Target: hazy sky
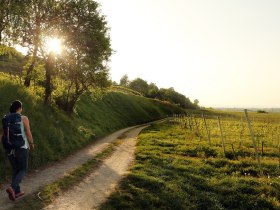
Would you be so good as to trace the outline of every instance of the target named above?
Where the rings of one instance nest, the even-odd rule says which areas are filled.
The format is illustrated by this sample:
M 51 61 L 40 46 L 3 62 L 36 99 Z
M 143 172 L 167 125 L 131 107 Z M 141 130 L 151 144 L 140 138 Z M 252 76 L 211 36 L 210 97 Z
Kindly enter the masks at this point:
M 208 107 L 280 107 L 280 8 L 280 0 L 100 0 L 102 13 L 107 16 L 108 25 L 111 29 L 112 48 L 116 51 L 112 57 L 110 65 L 112 80 L 119 82 L 120 77 L 127 73 L 130 79 L 139 77 L 147 81 L 156 83 L 158 87 L 173 87 L 179 92 L 183 93 L 192 100 L 199 99 L 200 105 Z

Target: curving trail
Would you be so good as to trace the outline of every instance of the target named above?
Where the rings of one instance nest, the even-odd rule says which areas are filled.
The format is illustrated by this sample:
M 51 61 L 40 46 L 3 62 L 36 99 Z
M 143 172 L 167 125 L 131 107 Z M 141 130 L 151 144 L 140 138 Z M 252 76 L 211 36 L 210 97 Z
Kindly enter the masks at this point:
M 26 194 L 31 194 L 36 192 L 40 187 L 52 182 L 62 177 L 66 174 L 74 170 L 79 166 L 87 161 L 91 159 L 103 150 L 107 145 L 115 140 L 124 133 L 131 130 L 128 134 L 129 138 L 126 139 L 124 144 L 123 144 L 117 149 L 118 155 L 113 154 L 114 160 L 110 162 L 105 161 L 105 162 L 101 167 L 103 170 L 107 168 L 107 174 L 115 174 L 116 177 L 126 168 L 123 166 L 119 166 L 120 168 L 118 170 L 111 167 L 113 161 L 117 165 L 121 165 L 122 160 L 123 161 L 122 157 L 128 158 L 127 152 L 132 156 L 133 156 L 135 142 L 134 139 L 138 134 L 144 127 L 133 126 L 133 127 L 126 128 L 118 131 L 104 138 L 99 140 L 92 145 L 86 148 L 81 150 L 61 161 L 51 166 L 36 172 L 32 174 L 27 175 L 22 182 L 21 187 Z M 13 202 L 9 200 L 7 194 L 5 190 L 10 184 L 3 184 L 0 189 L 0 210 L 8 209 L 13 207 L 17 201 Z M 89 192 L 92 194 L 92 192 L 100 192 L 100 196 L 95 194 L 96 197 L 102 197 L 103 192 L 99 191 L 96 187 L 95 190 Z M 106 182 L 107 176 L 105 173 L 102 182 Z M 60 209 L 65 209 L 69 207 L 60 208 Z M 85 179 L 85 183 L 90 181 L 86 180 Z M 77 187 L 74 189 L 78 189 L 81 187 Z M 129 156 L 130 160 L 133 158 Z M 79 195 L 74 197 L 80 197 Z
M 110 158 L 106 159 L 98 169 L 90 175 L 82 182 L 71 190 L 67 192 L 62 196 L 58 197 L 55 202 L 44 209 L 45 210 L 65 210 L 63 209 L 72 210 L 77 210 L 81 209 L 85 210 L 92 209 L 97 209 L 106 199 L 114 190 L 117 185 L 124 175 L 128 172 L 131 165 L 134 159 L 134 154 L 136 146 L 136 142 L 137 136 L 143 128 L 148 126 L 143 126 L 138 128 L 135 128 L 128 132 L 126 137 L 123 142 L 116 150 Z

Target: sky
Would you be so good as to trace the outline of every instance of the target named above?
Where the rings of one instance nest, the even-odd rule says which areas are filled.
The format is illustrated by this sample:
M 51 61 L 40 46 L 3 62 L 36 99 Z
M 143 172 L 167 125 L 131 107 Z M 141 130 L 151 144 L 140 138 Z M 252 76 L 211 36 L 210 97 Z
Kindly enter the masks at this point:
M 265 108 L 280 107 L 280 57 L 280 0 L 116 0 L 99 0 L 101 12 L 105 15 L 110 29 L 111 42 L 114 53 L 109 64 L 111 77 L 113 81 L 119 82 L 120 78 L 126 73 L 131 80 L 139 77 L 147 81 L 155 83 L 159 88 L 167 88 L 171 87 L 193 100 L 198 98 L 200 106 L 209 107 L 238 107 Z

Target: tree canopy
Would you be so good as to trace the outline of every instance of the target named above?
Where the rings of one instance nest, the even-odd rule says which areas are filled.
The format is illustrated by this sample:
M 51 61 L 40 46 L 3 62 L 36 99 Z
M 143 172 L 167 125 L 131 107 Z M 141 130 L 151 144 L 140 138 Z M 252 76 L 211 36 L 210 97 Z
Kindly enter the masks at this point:
M 120 85 L 126 87 L 128 86 L 129 82 L 128 75 L 126 74 L 122 76 L 120 80 Z
M 135 79 L 130 82 L 129 81 L 128 87 L 132 89 L 133 90 L 137 91 L 141 93 L 145 96 L 147 96 L 149 87 L 148 83 L 144 80 L 140 78 L 137 78 Z
M 0 2 L 0 44 L 7 46 L 20 45 L 28 48 L 27 57 L 27 62 L 24 66 L 24 85 L 28 87 L 33 84 L 36 79 L 35 69 L 39 67 L 46 79 L 40 83 L 45 89 L 45 103 L 49 104 L 53 99 L 58 106 L 70 114 L 73 112 L 75 104 L 83 93 L 108 86 L 109 82 L 108 75 L 108 68 L 107 64 L 112 52 L 110 40 L 109 28 L 104 16 L 100 12 L 98 3 L 91 0 L 51 0 L 47 1 L 43 0 L 24 0 L 20 1 L 12 0 L 5 0 Z M 49 38 L 55 38 L 60 39 L 64 47 L 62 53 L 59 55 L 49 51 L 46 41 Z
M 194 108 L 198 108 L 198 101 L 197 98 L 194 102 L 194 103 L 190 101 L 191 100 L 184 95 L 175 91 L 173 87 L 169 88 L 158 88 L 156 84 L 152 83 L 148 84 L 148 82 L 140 78 L 137 78 L 133 80 L 129 81 L 128 77 L 129 76 L 125 75 L 121 78 L 120 83 L 120 85 L 126 87 L 127 87 L 140 93 L 144 96 L 150 98 L 158 99 L 163 101 L 167 101 L 171 103 L 176 104 L 185 109 L 189 108 L 193 109 Z

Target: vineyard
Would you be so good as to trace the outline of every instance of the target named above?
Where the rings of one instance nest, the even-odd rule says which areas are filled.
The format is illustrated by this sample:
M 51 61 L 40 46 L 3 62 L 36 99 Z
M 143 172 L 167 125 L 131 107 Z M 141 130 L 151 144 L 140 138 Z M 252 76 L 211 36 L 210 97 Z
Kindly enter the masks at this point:
M 280 113 L 271 113 L 273 114 L 263 113 L 249 112 L 247 119 L 245 113 L 239 112 L 235 113 L 203 115 L 196 114 L 184 115 L 174 115 L 169 118 L 169 123 L 178 124 L 182 130 L 188 130 L 194 133 L 193 139 L 189 141 L 198 140 L 201 142 L 201 146 L 207 146 L 207 148 L 214 149 L 218 156 L 236 160 L 244 161 L 245 160 L 256 161 L 258 171 L 252 171 L 254 175 L 280 176 Z M 251 174 L 247 170 L 242 173 Z
M 243 209 L 280 209 L 280 178 L 278 137 L 279 133 L 279 114 L 258 114 L 250 112 L 248 114 L 255 141 L 256 151 L 253 143 L 251 133 L 244 113 L 224 113 L 212 114 L 208 112 L 204 117 L 200 114 L 184 116 L 176 115 L 168 118 L 168 122 L 151 126 L 140 134 L 137 146 L 136 159 L 131 172 L 122 182 L 119 188 L 100 209 L 108 209 L 210 209 L 217 210 L 234 209 L 238 210 Z

